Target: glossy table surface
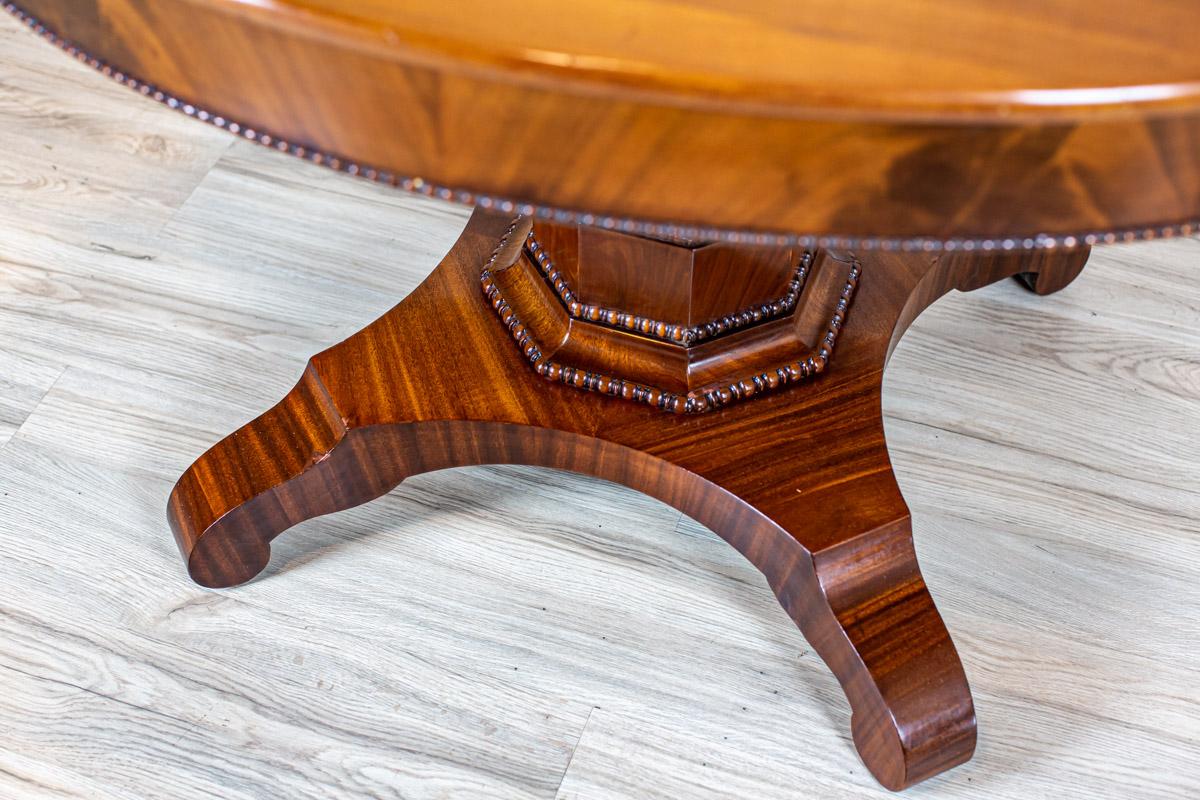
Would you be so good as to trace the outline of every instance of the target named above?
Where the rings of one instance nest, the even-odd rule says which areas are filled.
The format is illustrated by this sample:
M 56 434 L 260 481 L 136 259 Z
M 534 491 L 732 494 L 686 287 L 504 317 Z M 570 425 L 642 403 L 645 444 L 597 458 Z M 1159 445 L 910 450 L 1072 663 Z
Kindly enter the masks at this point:
M 762 235 L 811 243 L 934 249 L 1059 247 L 1188 234 L 1200 219 L 1200 49 L 1194 46 L 1194 3 L 1177 0 L 1039 2 L 777 2 L 608 2 L 372 0 L 24 0 L 20 6 L 81 56 L 204 118 L 309 158 L 446 198 L 634 232 L 749 241 Z
M 249 140 L 368 178 L 479 206 L 456 244 L 421 286 L 372 325 L 311 359 L 294 389 L 274 406 L 200 455 L 172 490 L 166 514 L 191 577 L 209 587 L 245 584 L 268 567 L 273 540 L 300 522 L 371 501 L 419 473 L 477 464 L 531 464 L 591 474 L 660 498 L 713 530 L 753 563 L 846 692 L 853 744 L 872 775 L 886 788 L 903 789 L 971 759 L 977 724 L 967 674 L 918 566 L 909 511 L 891 467 L 881 412 L 883 369 L 900 336 L 922 310 L 950 291 L 972 291 L 1014 275 L 1045 296 L 1077 278 L 1095 242 L 1191 233 L 1200 217 L 1200 125 L 1179 6 L 1155 3 L 1124 19 L 1105 3 L 1028 6 L 992 23 L 981 3 L 828 6 L 616 5 L 507 6 L 206 0 L 31 0 L 22 15 L 35 31 L 132 90 Z M 331 221 L 309 216 L 315 231 Z
M 1195 46 L 1195 4 L 1186 0 L 1151 0 L 1137 4 L 1136 19 L 1122 0 L 998 3 L 981 0 L 882 2 L 875 0 L 815 0 L 808 2 L 725 0 L 587 0 L 565 4 L 557 0 L 484 0 L 436 1 L 257 0 L 246 4 L 310 27 L 370 38 L 413 60 L 443 56 L 449 65 L 475 65 L 512 78 L 573 79 L 597 91 L 628 92 L 631 87 L 660 93 L 665 101 L 700 106 L 713 103 L 752 106 L 769 115 L 888 117 L 962 115 L 1004 118 L 1016 113 L 1040 116 L 1070 116 L 1118 109 L 1200 105 L 1200 49 Z

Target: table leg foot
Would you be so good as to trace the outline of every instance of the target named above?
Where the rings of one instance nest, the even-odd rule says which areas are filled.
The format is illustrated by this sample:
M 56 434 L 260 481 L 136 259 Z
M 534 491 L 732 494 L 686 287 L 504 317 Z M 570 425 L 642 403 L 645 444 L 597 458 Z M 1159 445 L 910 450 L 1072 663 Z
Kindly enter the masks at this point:
M 1028 257 L 940 258 L 918 253 L 859 253 L 860 287 L 841 327 L 837 353 L 818 376 L 703 413 L 681 414 L 608 395 L 588 384 L 549 380 L 532 367 L 519 320 L 496 314 L 481 285 L 481 272 L 495 257 L 512 220 L 480 210 L 437 270 L 407 299 L 371 326 L 311 360 L 295 388 L 277 406 L 213 447 L 182 476 L 169 501 L 169 518 L 191 576 L 207 586 L 229 586 L 251 579 L 268 564 L 271 539 L 302 520 L 353 506 L 383 494 L 408 475 L 472 464 L 522 463 L 586 473 L 633 487 L 677 507 L 724 538 L 762 572 L 781 604 L 836 675 L 851 705 L 853 740 L 864 762 L 882 785 L 898 790 L 969 759 L 975 746 L 975 712 L 963 667 L 917 566 L 909 514 L 890 467 L 881 416 L 882 369 L 897 339 L 920 310 L 951 289 L 969 290 L 1039 266 L 1040 278 L 1058 266 Z
M 214 446 L 191 466 L 177 482 L 169 500 L 168 518 L 191 577 L 200 584 L 216 588 L 229 587 L 251 580 L 266 567 L 270 556 L 270 542 L 283 531 L 304 520 L 352 507 L 391 491 L 404 477 L 403 466 L 387 438 L 348 428 L 310 362 L 298 384 L 277 405 Z
M 806 590 L 800 613 L 793 615 L 811 643 L 837 676 L 852 707 L 852 736 L 860 757 L 877 780 L 889 790 L 902 789 L 971 759 L 976 744 L 976 722 L 972 697 L 960 659 L 920 573 L 907 520 L 899 520 L 814 555 L 817 585 Z
M 1090 248 L 1085 248 L 1069 251 L 1041 251 L 1026 255 L 1027 263 L 1032 268 L 1017 274 L 1015 279 L 1029 290 L 1041 296 L 1052 294 L 1065 288 L 1080 275 L 1086 264 L 1090 255 Z

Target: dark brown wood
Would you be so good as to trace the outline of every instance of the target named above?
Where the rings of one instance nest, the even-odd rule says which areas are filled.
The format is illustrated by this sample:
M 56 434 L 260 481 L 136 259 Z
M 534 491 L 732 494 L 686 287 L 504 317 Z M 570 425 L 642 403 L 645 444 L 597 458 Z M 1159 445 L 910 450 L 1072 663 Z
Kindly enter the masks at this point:
M 704 412 L 818 375 L 827 367 L 858 284 L 861 267 L 855 256 L 766 247 L 669 243 L 578 226 L 576 238 L 560 227 L 518 218 L 480 275 L 484 292 L 530 364 L 543 377 L 678 413 Z M 586 285 L 588 290 L 634 304 L 635 312 L 600 307 L 570 287 L 573 279 Z M 747 298 L 761 297 L 770 292 L 775 297 L 746 307 Z M 666 282 L 657 290 L 650 278 L 661 271 Z M 654 320 L 649 313 L 678 315 L 669 321 Z M 638 288 L 638 293 L 622 289 L 622 284 Z
M 1134 21 L 1125 0 L 1072 0 L 998 8 L 989 0 L 926 4 L 919 12 L 887 0 L 812 0 L 802 3 L 726 0 L 697 4 L 647 0 L 634 18 L 604 0 L 469 0 L 476 12 L 443 0 L 273 0 L 21 0 L 20 6 L 117 73 L 153 83 L 152 92 L 197 116 L 274 147 L 418 191 L 499 207 L 507 200 L 610 226 L 632 218 L 646 232 L 692 226 L 940 246 L 944 240 L 973 240 L 1000 248 L 1101 243 L 1200 231 L 1200 50 L 1194 43 L 1195 7 L 1189 0 L 1140 0 Z
M 794 247 L 734 246 L 723 242 L 648 240 L 593 227 L 531 221 L 525 245 L 530 257 L 551 284 L 573 318 L 596 322 L 678 343 L 689 344 L 793 311 L 811 264 L 811 252 Z M 636 314 L 625 309 L 638 308 Z
M 1022 272 L 1015 276 L 1020 283 L 1033 292 L 1043 296 L 1055 293 L 1065 288 L 1080 275 L 1087 262 L 1090 251 L 1088 247 L 1068 253 L 1035 253 L 1028 256 L 1029 263 L 1038 267 L 1027 272 Z
M 891 472 L 881 418 L 880 396 L 883 367 L 894 342 L 920 310 L 951 289 L 969 290 L 1020 272 L 1052 270 L 1059 260 L 1016 255 L 992 258 L 943 258 L 922 254 L 863 254 L 860 293 L 842 331 L 841 350 L 818 379 L 706 414 L 675 415 L 540 378 L 491 308 L 479 284 L 485 265 L 522 260 L 521 229 L 498 248 L 513 223 L 509 216 L 477 211 L 456 246 L 429 279 L 392 311 L 358 334 L 312 359 L 295 388 L 277 406 L 215 446 L 184 474 L 170 497 L 169 520 L 193 578 L 206 586 L 231 586 L 249 580 L 267 566 L 272 539 L 297 522 L 371 500 L 419 472 L 472 464 L 521 462 L 580 472 L 619 482 L 668 502 L 717 532 L 763 572 L 782 605 L 839 679 L 853 708 L 852 729 L 856 747 L 873 774 L 888 788 L 900 789 L 969 759 L 975 745 L 975 718 L 966 676 L 920 573 L 913 548 L 909 513 Z
M 794 246 L 740 245 L 675 237 L 661 237 L 629 246 L 632 237 L 597 227 L 555 223 L 539 219 L 529 232 L 526 249 L 574 318 L 597 322 L 675 342 L 689 344 L 793 311 L 811 262 L 812 251 Z M 637 315 L 625 310 L 638 307 Z
M 602 0 L 562 4 L 547 0 L 272 0 L 24 0 L 25 12 L 5 4 L 40 34 L 138 92 L 250 140 L 367 178 L 480 207 L 451 255 L 415 293 L 363 332 L 314 358 L 284 401 L 210 450 L 183 475 L 170 498 L 169 519 L 191 575 L 206 586 L 230 586 L 250 579 L 267 565 L 271 539 L 299 521 L 368 501 L 414 473 L 464 464 L 525 462 L 598 475 L 658 496 L 711 527 L 760 569 L 783 605 L 839 679 L 853 708 L 853 739 L 865 763 L 885 787 L 903 788 L 971 757 L 976 724 L 965 675 L 915 562 L 908 512 L 889 466 L 880 413 L 882 369 L 906 326 L 937 297 L 1016 275 L 1040 295 L 1060 290 L 1080 272 L 1091 244 L 1192 233 L 1200 222 L 1200 60 L 1192 35 L 1194 7 L 1179 0 L 1143 0 L 1135 26 L 1121 0 L 1027 4 L 997 12 L 988 0 L 929 5 L 920 15 L 883 0 L 657 2 L 632 21 Z

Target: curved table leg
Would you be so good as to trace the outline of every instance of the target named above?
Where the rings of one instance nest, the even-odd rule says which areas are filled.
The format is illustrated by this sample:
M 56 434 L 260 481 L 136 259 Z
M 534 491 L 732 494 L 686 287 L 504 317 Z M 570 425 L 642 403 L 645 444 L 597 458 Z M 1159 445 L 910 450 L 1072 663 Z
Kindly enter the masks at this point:
M 268 564 L 271 539 L 302 520 L 357 505 L 385 493 L 408 475 L 453 466 L 490 463 L 524 463 L 582 472 L 631 486 L 670 503 L 718 533 L 763 572 L 780 602 L 838 678 L 851 705 L 854 743 L 870 771 L 889 789 L 903 788 L 971 758 L 975 742 L 975 711 L 962 665 L 919 571 L 913 547 L 909 513 L 891 472 L 881 420 L 880 390 L 884 364 L 895 341 L 920 310 L 951 289 L 968 290 L 1030 269 L 1032 255 L 979 260 L 882 253 L 863 254 L 860 288 L 841 334 L 837 359 L 814 381 L 699 415 L 678 415 L 541 379 L 483 297 L 478 274 L 510 223 L 508 218 L 477 211 L 454 249 L 420 288 L 379 321 L 310 361 L 298 385 L 277 406 L 210 449 L 184 474 L 171 495 L 168 517 L 193 579 L 208 586 L 230 586 L 251 579 Z

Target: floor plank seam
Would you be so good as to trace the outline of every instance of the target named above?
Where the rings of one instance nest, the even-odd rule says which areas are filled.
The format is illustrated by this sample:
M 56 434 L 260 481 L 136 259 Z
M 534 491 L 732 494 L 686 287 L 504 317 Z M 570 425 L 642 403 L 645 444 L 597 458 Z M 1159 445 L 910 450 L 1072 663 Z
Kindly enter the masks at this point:
M 209 592 L 190 583 L 162 514 L 178 472 L 224 435 L 280 400 L 312 354 L 357 331 L 421 283 L 461 234 L 470 209 L 332 172 L 183 117 L 80 66 L 0 13 L 0 549 L 0 619 L 0 787 L 0 800 L 195 798 L 353 800 L 372 797 L 669 800 L 895 799 L 876 786 L 855 757 L 842 695 L 753 564 L 696 519 L 615 483 L 523 466 L 440 472 L 408 480 L 386 500 L 313 523 L 280 540 L 264 578 L 233 591 Z M 981 719 L 979 750 L 968 767 L 916 790 L 921 797 L 1195 800 L 1200 781 L 1200 617 L 1200 448 L 1199 236 L 1098 249 L 1082 278 L 1054 298 L 1038 298 L 1010 281 L 936 303 L 899 344 L 883 389 L 886 428 L 932 594 L 967 665 Z M 744 462 L 750 484 L 777 450 Z
M 588 714 L 581 728 L 580 733 L 566 765 L 564 769 L 554 796 L 556 799 L 561 797 L 563 785 L 570 771 L 572 763 L 590 723 L 595 710 L 597 710 L 597 706 L 592 706 L 589 710 Z
M 237 141 L 234 137 L 219 151 L 216 157 L 205 171 L 195 182 L 187 194 L 172 211 L 152 232 L 148 240 L 149 244 L 161 245 L 162 241 L 167 230 L 178 215 L 186 209 L 213 171 L 232 150 Z
M 30 420 L 38 411 L 70 367 L 63 367 L 45 391 L 13 431 L 10 437 L 5 441 L 0 443 L 0 455 L 2 455 L 7 447 L 18 438 Z

